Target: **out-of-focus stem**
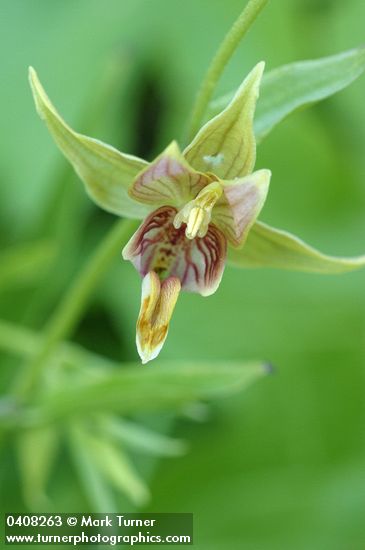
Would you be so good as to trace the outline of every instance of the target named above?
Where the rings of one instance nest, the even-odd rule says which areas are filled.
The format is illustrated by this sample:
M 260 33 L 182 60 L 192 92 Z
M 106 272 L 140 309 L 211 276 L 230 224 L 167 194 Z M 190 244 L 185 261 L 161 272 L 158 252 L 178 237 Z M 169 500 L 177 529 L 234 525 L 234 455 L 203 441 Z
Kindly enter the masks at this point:
M 201 124 L 204 114 L 217 83 L 224 69 L 240 42 L 268 1 L 269 0 L 250 0 L 229 31 L 220 46 L 209 67 L 205 77 L 198 92 L 195 103 L 193 107 L 190 125 L 189 138 L 192 139 L 197 132 Z
M 21 372 L 13 391 L 13 395 L 20 400 L 24 399 L 32 390 L 48 361 L 60 342 L 68 337 L 80 318 L 89 298 L 105 271 L 136 228 L 138 222 L 134 220 L 120 220 L 115 224 L 81 271 L 65 295 L 49 321 L 42 343 L 32 359 Z

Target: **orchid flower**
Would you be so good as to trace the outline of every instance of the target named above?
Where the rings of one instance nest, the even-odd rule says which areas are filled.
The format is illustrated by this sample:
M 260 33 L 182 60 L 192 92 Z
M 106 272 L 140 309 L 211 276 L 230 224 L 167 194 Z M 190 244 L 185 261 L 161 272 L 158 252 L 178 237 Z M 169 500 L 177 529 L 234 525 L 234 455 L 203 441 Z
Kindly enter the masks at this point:
M 44 91 L 34 70 L 30 68 L 30 80 L 37 109 L 60 149 L 76 170 L 91 198 L 102 208 L 119 216 L 144 219 L 123 250 L 123 258 L 131 261 L 143 279 L 141 307 L 137 323 L 137 348 L 143 364 L 155 358 L 159 353 L 166 339 L 170 320 L 181 289 L 207 296 L 213 294 L 220 284 L 227 259 L 236 265 L 244 267 L 270 266 L 318 272 L 335 273 L 352 270 L 365 264 L 365 257 L 349 258 L 337 258 L 324 255 L 290 234 L 256 221 L 266 200 L 271 174 L 269 170 L 254 171 L 256 156 L 256 145 L 253 127 L 254 114 L 264 67 L 261 61 L 247 76 L 226 108 L 202 127 L 189 145 L 182 152 L 175 140 L 151 163 L 123 153 L 95 139 L 76 133 L 60 117 Z

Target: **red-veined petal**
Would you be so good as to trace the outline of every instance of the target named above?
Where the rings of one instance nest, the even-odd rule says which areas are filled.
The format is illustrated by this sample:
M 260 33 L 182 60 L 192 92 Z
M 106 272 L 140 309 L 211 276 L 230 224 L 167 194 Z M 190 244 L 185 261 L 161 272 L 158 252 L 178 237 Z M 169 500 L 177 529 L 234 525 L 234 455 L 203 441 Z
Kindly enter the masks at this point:
M 248 176 L 229 182 L 223 182 L 223 194 L 213 209 L 212 220 L 224 234 L 231 244 L 237 248 L 243 245 L 250 229 L 257 218 L 265 202 L 269 186 L 271 174 L 270 170 L 260 170 Z
M 176 142 L 172 142 L 159 157 L 158 157 L 137 176 L 129 190 L 129 195 L 137 201 L 147 204 L 151 204 L 156 206 L 163 205 L 173 205 L 179 207 L 196 196 L 202 188 L 213 180 L 208 176 L 200 173 L 191 168 L 180 152 Z
M 123 258 L 131 261 L 143 278 L 149 271 L 155 271 L 159 276 L 163 280 L 171 276 L 176 277 L 180 280 L 182 288 L 187 291 L 200 293 L 201 295 L 206 296 L 214 293 L 218 287 L 223 274 L 225 264 L 227 243 L 224 235 L 218 228 L 210 223 L 207 233 L 203 238 L 187 239 L 185 235 L 185 225 L 177 229 L 172 224 L 177 211 L 174 207 L 161 207 L 149 215 L 141 225 L 123 250 Z

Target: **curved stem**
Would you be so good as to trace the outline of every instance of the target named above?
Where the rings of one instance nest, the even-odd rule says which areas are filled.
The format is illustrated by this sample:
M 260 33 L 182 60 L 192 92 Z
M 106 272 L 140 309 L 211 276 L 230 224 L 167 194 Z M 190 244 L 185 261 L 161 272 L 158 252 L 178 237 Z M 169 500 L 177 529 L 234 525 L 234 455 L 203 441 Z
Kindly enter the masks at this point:
M 24 399 L 33 388 L 47 362 L 59 343 L 69 335 L 78 321 L 85 307 L 90 296 L 101 277 L 117 254 L 136 228 L 139 222 L 132 220 L 121 220 L 116 222 L 74 281 L 48 323 L 44 339 L 41 346 L 31 361 L 21 373 L 20 377 L 16 382 L 13 394 L 18 398 Z
M 199 128 L 205 111 L 211 98 L 216 85 L 226 65 L 242 39 L 269 0 L 250 0 L 229 31 L 220 46 L 209 67 L 205 77 L 198 92 L 192 111 L 190 126 L 189 138 L 192 139 L 197 132 Z

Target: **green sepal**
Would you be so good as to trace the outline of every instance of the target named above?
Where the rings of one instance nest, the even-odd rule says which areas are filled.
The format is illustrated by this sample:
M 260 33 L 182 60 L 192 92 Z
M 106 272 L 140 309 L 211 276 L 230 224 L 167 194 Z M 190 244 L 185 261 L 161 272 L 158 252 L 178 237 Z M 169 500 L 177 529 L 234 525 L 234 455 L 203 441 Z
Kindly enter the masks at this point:
M 45 122 L 51 134 L 59 148 L 72 165 L 84 184 L 87 192 L 94 202 L 107 211 L 123 217 L 134 218 L 143 218 L 151 209 L 136 202 L 128 196 L 128 189 L 136 175 L 147 166 L 146 162 L 134 156 L 121 153 L 116 149 L 95 139 L 79 134 L 69 127 L 59 115 L 46 94 L 40 82 L 34 69 L 29 68 L 29 78 L 37 110 L 40 116 Z
M 255 222 L 242 249 L 230 249 L 228 256 L 228 263 L 243 268 L 259 268 L 264 267 L 284 269 L 306 272 L 329 274 L 337 274 L 352 271 L 365 266 L 365 256 L 351 257 L 335 257 L 324 254 L 307 244 L 297 237 L 285 231 L 273 228 L 261 222 Z

